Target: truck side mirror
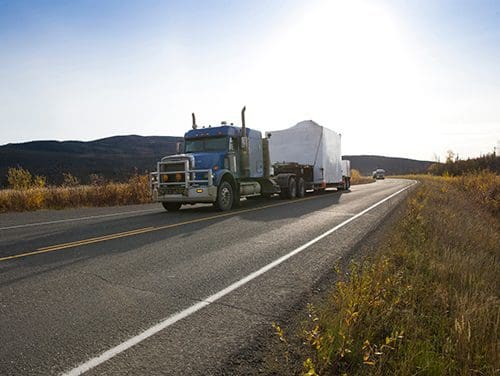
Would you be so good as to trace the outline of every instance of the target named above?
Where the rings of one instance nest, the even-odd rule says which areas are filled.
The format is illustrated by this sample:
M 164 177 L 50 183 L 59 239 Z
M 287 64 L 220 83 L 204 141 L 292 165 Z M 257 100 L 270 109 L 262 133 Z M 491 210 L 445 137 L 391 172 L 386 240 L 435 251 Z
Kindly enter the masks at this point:
M 181 152 L 181 148 L 182 144 L 181 142 L 177 142 L 176 145 L 176 154 L 179 154 Z

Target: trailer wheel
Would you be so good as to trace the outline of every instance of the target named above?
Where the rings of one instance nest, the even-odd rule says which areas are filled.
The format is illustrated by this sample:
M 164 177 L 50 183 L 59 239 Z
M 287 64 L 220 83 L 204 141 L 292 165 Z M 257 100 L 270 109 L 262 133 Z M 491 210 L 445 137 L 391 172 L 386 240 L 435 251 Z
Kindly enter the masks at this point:
M 350 177 L 347 177 L 346 182 L 346 190 L 349 190 L 351 185 L 350 181 Z
M 297 186 L 296 195 L 298 198 L 303 198 L 305 195 L 305 183 L 303 178 L 299 178 L 297 182 Z
M 222 181 L 219 186 L 216 200 L 215 205 L 220 211 L 225 211 L 230 210 L 233 204 L 234 198 L 234 193 L 233 188 L 230 183 L 226 181 Z
M 349 184 L 349 178 L 344 176 L 342 179 L 342 184 L 337 187 L 337 190 L 348 190 L 350 185 Z
M 179 211 L 180 207 L 181 209 L 182 204 L 177 202 L 162 202 L 163 207 L 169 212 L 174 212 Z

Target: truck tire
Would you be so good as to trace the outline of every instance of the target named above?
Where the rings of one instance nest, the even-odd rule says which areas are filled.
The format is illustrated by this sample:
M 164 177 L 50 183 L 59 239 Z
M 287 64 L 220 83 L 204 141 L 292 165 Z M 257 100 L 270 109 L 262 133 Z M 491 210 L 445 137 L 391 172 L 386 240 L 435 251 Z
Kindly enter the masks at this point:
M 241 197 L 240 188 L 239 186 L 234 190 L 234 194 L 232 206 L 233 209 L 236 209 L 241 206 Z
M 174 212 L 179 211 L 180 207 L 181 209 L 182 204 L 177 202 L 162 202 L 163 207 L 169 212 Z
M 295 199 L 297 194 L 297 186 L 296 181 L 294 177 L 290 177 L 288 181 L 287 187 L 281 189 L 280 196 L 283 199 Z
M 231 209 L 233 205 L 234 199 L 234 192 L 233 188 L 230 183 L 226 181 L 222 181 L 218 188 L 217 198 L 215 204 L 218 210 L 222 211 L 226 211 Z
M 349 184 L 349 178 L 344 176 L 342 180 L 342 184 L 337 187 L 338 190 L 348 190 L 350 185 Z
M 297 182 L 296 196 L 299 198 L 303 198 L 305 195 L 305 183 L 303 178 L 299 178 Z

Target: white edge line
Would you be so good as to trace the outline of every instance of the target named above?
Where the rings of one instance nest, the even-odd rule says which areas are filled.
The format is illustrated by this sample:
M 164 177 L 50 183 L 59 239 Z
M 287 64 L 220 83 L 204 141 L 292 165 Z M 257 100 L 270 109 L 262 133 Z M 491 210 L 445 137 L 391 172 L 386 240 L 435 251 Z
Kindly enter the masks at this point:
M 157 333 L 203 308 L 215 302 L 235 290 L 270 270 L 336 231 L 351 222 L 414 185 L 416 181 L 411 184 L 388 196 L 329 230 L 287 254 L 281 257 L 214 294 L 195 304 L 187 308 L 164 319 L 155 325 L 146 330 L 97 356 L 62 374 L 62 376 L 73 376 L 80 375 L 90 370 Z
M 44 222 L 39 222 L 27 224 L 9 226 L 5 227 L 0 227 L 0 230 L 14 229 L 18 228 L 31 227 L 51 224 L 67 222 L 93 219 L 107 217 L 124 215 L 129 214 L 147 212 L 160 210 L 156 208 L 157 209 L 145 209 L 141 210 L 124 212 L 107 214 L 90 216 L 84 217 L 64 219 Z

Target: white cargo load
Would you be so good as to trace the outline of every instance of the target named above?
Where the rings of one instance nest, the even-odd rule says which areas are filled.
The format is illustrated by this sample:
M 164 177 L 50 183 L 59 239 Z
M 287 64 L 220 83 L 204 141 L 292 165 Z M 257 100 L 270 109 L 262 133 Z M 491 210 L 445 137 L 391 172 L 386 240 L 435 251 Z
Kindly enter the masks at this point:
M 342 168 L 342 172 L 343 176 L 351 178 L 351 173 L 350 160 L 342 160 L 341 162 Z
M 314 184 L 329 184 L 342 182 L 341 147 L 341 135 L 310 120 L 300 122 L 291 128 L 283 130 L 270 132 L 269 144 L 271 164 L 287 162 L 285 163 L 290 163 L 294 162 L 313 166 L 314 180 Z

